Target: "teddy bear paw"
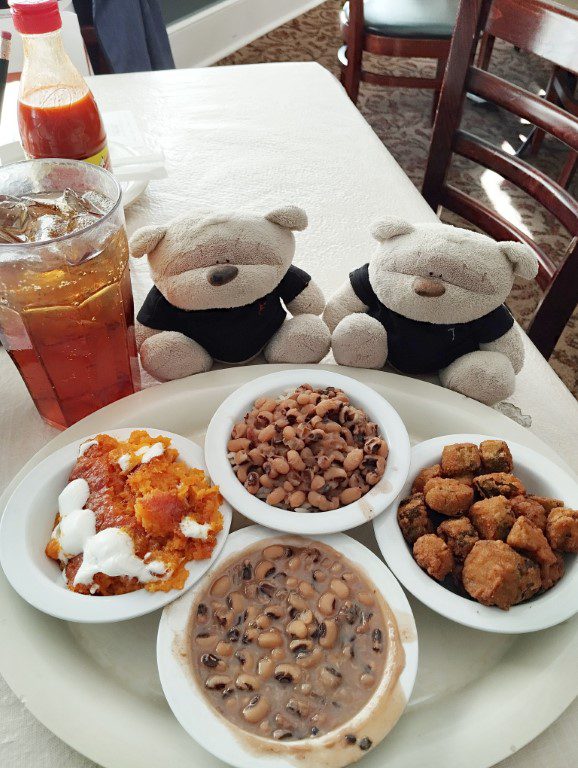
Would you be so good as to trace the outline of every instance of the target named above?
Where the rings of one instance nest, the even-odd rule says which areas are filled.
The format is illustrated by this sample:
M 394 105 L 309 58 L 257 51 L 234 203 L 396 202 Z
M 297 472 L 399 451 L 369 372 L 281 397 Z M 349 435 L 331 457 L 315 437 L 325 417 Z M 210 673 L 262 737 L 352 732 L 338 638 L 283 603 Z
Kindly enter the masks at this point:
M 295 316 L 285 321 L 281 327 L 274 335 L 264 350 L 264 355 L 268 363 L 293 363 L 300 364 L 317 363 L 329 352 L 331 340 L 329 329 L 321 317 L 310 314 L 304 314 Z
M 142 366 L 150 375 L 161 381 L 174 380 L 198 373 L 210 370 L 213 362 L 211 357 L 202 346 L 177 331 L 163 331 L 147 338 L 141 344 L 139 351 Z
M 444 387 L 460 393 L 487 405 L 493 405 L 504 400 L 513 394 L 515 387 L 515 373 L 511 361 L 503 353 L 482 350 L 469 353 L 459 358 L 447 367 L 439 372 L 440 380 Z
M 384 367 L 387 357 L 387 332 L 380 322 L 366 314 L 357 313 L 345 317 L 336 327 L 332 336 L 332 348 L 335 359 L 339 365 L 355 367 L 379 369 Z

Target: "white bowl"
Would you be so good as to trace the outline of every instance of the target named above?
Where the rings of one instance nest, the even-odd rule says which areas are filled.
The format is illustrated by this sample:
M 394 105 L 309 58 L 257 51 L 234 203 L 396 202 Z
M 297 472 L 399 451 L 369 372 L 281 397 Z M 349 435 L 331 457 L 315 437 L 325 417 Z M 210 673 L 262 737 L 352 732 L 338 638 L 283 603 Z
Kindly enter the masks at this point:
M 187 566 L 189 575 L 183 590 L 149 592 L 144 589 L 117 596 L 89 596 L 76 593 L 66 588 L 60 567 L 45 555 L 45 548 L 51 534 L 58 505 L 58 495 L 67 484 L 69 475 L 78 456 L 80 445 L 93 437 L 92 435 L 67 445 L 42 461 L 21 481 L 8 501 L 0 525 L 0 563 L 12 587 L 31 605 L 48 614 L 68 621 L 91 623 L 114 622 L 130 619 L 158 610 L 174 600 L 195 583 L 217 557 L 225 542 L 231 523 L 232 511 L 227 503 L 222 503 L 223 528 L 217 537 L 217 542 L 210 559 L 190 562 Z M 167 431 L 141 427 L 105 431 L 120 440 L 128 439 L 133 429 L 146 429 L 151 436 L 163 435 L 171 438 L 172 446 L 179 451 L 179 457 L 189 465 L 201 469 L 205 468 L 203 450 L 192 441 Z
M 303 745 L 305 741 L 277 742 L 252 736 L 229 722 L 214 710 L 190 670 L 186 649 L 190 612 L 198 594 L 207 587 L 210 577 L 208 573 L 206 578 L 197 583 L 190 591 L 163 611 L 157 638 L 157 662 L 163 691 L 175 716 L 185 730 L 206 750 L 225 762 L 238 768 L 294 768 L 297 763 L 309 768 L 338 767 L 352 762 L 365 753 L 341 745 L 332 745 L 332 732 L 306 742 L 308 750 L 304 755 L 296 754 L 295 744 Z M 396 619 L 405 655 L 405 664 L 391 700 L 392 706 L 388 712 L 376 711 L 380 696 L 380 689 L 348 724 L 356 732 L 359 726 L 381 730 L 381 739 L 394 727 L 411 695 L 418 667 L 418 641 L 414 618 L 405 594 L 391 573 L 380 559 L 362 544 L 343 534 L 307 537 L 323 542 L 348 558 L 372 581 L 384 598 Z M 225 544 L 220 562 L 261 541 L 288 537 L 259 526 L 251 526 L 232 533 Z M 262 741 L 263 749 L 255 748 Z
M 505 611 L 495 607 L 489 607 L 452 592 L 433 579 L 419 567 L 403 537 L 397 521 L 397 511 L 400 501 L 410 495 L 413 480 L 421 469 L 439 463 L 444 445 L 466 442 L 478 444 L 486 439 L 503 439 L 477 434 L 453 434 L 427 440 L 413 447 L 411 453 L 411 465 L 408 478 L 399 496 L 383 516 L 374 522 L 375 535 L 382 553 L 389 567 L 402 584 L 417 598 L 434 611 L 460 624 L 485 631 L 514 634 L 542 630 L 560 623 L 578 613 L 578 556 L 571 554 L 565 556 L 565 575 L 553 588 Z M 550 460 L 531 449 L 507 440 L 514 462 L 513 474 L 519 477 L 530 494 L 562 499 L 567 507 L 576 509 L 578 505 L 578 485 L 575 479 Z
M 344 531 L 369 521 L 384 511 L 397 495 L 406 479 L 410 461 L 410 445 L 408 433 L 398 413 L 384 398 L 369 387 L 349 377 L 319 368 L 320 369 L 288 370 L 263 376 L 245 384 L 224 400 L 211 419 L 205 439 L 205 459 L 212 478 L 231 505 L 251 520 L 276 530 L 300 534 L 314 534 Z M 331 511 L 321 512 L 297 512 L 272 506 L 250 494 L 236 476 L 227 456 L 227 446 L 233 426 L 251 409 L 255 400 L 262 396 L 276 397 L 305 383 L 318 387 L 332 386 L 342 389 L 349 397 L 354 406 L 362 408 L 379 427 L 380 434 L 387 442 L 389 450 L 385 473 L 378 483 L 356 502 Z

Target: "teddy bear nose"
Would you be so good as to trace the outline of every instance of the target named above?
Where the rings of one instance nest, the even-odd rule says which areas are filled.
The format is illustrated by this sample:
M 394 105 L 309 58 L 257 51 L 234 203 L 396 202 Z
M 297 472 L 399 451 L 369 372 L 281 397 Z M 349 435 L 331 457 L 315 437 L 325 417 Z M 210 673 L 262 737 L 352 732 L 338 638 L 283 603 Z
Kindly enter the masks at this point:
M 417 295 L 425 297 L 438 297 L 444 295 L 446 288 L 441 280 L 428 278 L 416 277 L 412 285 L 413 290 Z
M 228 265 L 223 265 L 216 268 L 209 273 L 208 278 L 209 283 L 214 286 L 221 286 L 226 284 L 233 280 L 237 276 L 239 271 L 236 266 Z

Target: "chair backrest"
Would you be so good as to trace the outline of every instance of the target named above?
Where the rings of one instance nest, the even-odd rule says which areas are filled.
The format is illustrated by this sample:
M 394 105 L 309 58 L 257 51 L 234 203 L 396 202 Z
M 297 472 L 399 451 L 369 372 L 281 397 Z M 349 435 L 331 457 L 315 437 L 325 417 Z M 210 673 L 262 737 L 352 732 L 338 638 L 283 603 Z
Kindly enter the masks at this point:
M 573 151 L 578 151 L 578 119 L 567 111 L 500 77 L 474 66 L 474 56 L 480 36 L 485 32 L 522 49 L 536 54 L 569 72 L 578 73 L 578 9 L 549 0 L 461 0 L 457 21 L 440 96 L 422 191 L 425 198 L 433 208 L 446 207 L 479 227 L 497 240 L 519 240 L 533 248 L 539 262 L 538 285 L 547 290 L 561 271 L 532 238 L 498 213 L 445 181 L 454 152 L 495 172 L 527 193 L 548 210 L 570 233 L 571 238 L 566 257 L 573 260 L 572 277 L 576 271 L 578 259 L 578 203 L 560 184 L 519 158 L 460 128 L 465 97 L 468 92 L 495 104 L 528 121 L 563 142 Z M 543 341 L 541 351 L 547 355 L 572 312 L 571 301 L 575 306 L 578 290 L 575 283 L 568 288 L 566 318 L 555 318 L 556 331 L 548 331 L 549 340 Z

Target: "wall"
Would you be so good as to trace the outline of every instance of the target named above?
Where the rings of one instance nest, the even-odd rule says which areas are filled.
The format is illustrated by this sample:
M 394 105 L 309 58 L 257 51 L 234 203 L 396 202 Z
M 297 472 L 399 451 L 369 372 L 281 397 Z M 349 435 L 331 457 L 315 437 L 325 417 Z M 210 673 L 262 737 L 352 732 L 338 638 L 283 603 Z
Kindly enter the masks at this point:
M 160 6 L 166 23 L 168 25 L 206 8 L 210 6 L 218 3 L 222 0 L 158 0 Z
M 210 65 L 293 18 L 320 4 L 324 0 L 221 0 L 194 14 L 170 24 L 168 30 L 176 66 L 180 68 Z M 209 0 L 180 0 L 182 5 L 190 5 Z

